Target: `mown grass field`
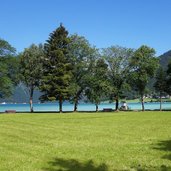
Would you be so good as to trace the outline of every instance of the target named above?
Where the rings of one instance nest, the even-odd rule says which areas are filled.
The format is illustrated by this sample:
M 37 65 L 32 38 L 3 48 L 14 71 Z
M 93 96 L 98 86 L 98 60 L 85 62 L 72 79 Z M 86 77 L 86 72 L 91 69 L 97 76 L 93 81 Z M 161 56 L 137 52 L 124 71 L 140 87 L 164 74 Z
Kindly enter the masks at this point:
M 120 112 L 114 113 L 87 113 L 65 114 L 4 114 L 0 115 L 0 171 L 103 171 L 144 170 L 171 170 L 171 112 Z

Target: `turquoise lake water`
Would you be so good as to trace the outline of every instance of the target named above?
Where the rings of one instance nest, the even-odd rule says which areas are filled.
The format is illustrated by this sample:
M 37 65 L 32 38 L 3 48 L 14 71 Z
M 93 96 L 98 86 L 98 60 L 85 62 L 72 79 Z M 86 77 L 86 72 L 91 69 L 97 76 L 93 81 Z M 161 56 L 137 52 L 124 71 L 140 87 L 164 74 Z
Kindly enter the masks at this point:
M 29 104 L 0 104 L 0 112 L 5 112 L 5 110 L 15 110 L 18 112 L 28 112 L 30 111 Z M 42 104 L 33 104 L 34 110 L 35 111 L 39 112 L 47 111 L 55 111 L 53 112 L 59 111 L 59 107 L 57 103 L 44 103 Z M 95 111 L 95 106 L 94 104 L 86 103 L 82 103 L 78 105 L 78 111 Z M 145 109 L 148 110 L 152 110 L 159 109 L 160 107 L 160 103 L 156 102 L 152 102 L 154 103 L 145 103 Z M 142 109 L 141 104 L 142 103 L 128 103 L 129 108 L 132 110 L 140 110 Z M 103 110 L 103 108 L 110 108 L 115 109 L 115 103 L 104 103 L 99 105 L 99 110 Z M 73 111 L 74 107 L 74 105 L 73 104 L 65 103 L 63 105 L 63 111 Z M 171 102 L 163 102 L 162 105 L 162 109 L 168 110 L 170 109 L 171 111 Z

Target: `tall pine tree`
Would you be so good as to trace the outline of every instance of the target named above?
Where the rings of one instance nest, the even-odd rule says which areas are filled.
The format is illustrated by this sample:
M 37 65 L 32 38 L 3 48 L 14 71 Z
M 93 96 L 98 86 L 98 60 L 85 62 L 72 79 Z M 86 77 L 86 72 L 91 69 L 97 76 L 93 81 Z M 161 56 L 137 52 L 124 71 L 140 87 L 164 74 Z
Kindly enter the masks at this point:
M 69 84 L 71 79 L 72 71 L 71 73 L 72 68 L 70 62 L 69 64 L 68 55 L 68 44 L 70 43 L 70 39 L 68 37 L 68 32 L 62 24 L 61 24 L 59 28 L 58 28 L 53 32 L 51 33 L 49 38 L 45 44 L 45 58 L 43 66 L 43 77 L 42 77 L 40 89 L 43 93 L 44 94 L 40 97 L 41 101 L 53 101 L 58 100 L 59 102 L 59 112 L 62 112 L 62 104 L 64 100 L 68 99 L 69 95 Z

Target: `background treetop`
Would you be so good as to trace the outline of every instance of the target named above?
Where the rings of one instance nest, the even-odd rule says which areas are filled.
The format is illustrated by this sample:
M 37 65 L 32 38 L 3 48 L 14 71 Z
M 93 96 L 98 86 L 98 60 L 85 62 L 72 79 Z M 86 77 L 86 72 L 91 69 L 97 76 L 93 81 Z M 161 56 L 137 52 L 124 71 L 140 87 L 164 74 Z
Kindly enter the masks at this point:
M 17 50 L 13 47 L 6 41 L 0 38 L 0 57 L 5 57 L 10 55 L 14 55 L 16 51 Z

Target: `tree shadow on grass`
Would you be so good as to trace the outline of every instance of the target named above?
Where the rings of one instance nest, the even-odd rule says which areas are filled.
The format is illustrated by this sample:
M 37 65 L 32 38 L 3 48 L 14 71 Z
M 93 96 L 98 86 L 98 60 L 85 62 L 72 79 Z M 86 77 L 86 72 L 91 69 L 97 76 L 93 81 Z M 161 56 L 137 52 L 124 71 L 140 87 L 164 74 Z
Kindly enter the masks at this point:
M 162 158 L 166 159 L 171 160 L 171 140 L 164 140 L 166 141 L 161 141 L 158 143 L 156 145 L 153 149 L 159 150 L 167 152 L 170 152 L 170 154 L 164 155 Z
M 166 167 L 168 166 L 163 165 L 159 167 L 151 166 L 140 166 L 140 165 L 136 167 L 131 167 L 131 171 L 133 170 L 134 171 L 171 171 L 171 167 Z
M 88 162 L 80 162 L 74 159 L 67 159 L 69 160 L 59 158 L 55 158 L 54 161 L 49 162 L 48 165 L 50 165 L 46 168 L 43 168 L 43 171 L 109 171 L 109 169 L 107 165 L 103 163 L 99 165 L 95 165 L 93 161 L 91 160 L 86 161 Z M 169 167 L 162 165 L 161 167 L 145 166 L 137 165 L 139 166 L 133 166 L 129 168 L 131 169 L 121 170 L 115 169 L 111 171 L 171 171 L 171 167 Z
M 49 167 L 47 168 L 43 168 L 44 171 L 108 171 L 108 169 L 107 165 L 103 163 L 97 166 L 97 164 L 96 166 L 92 160 L 90 160 L 84 163 L 82 163 L 74 159 L 71 159 L 67 160 L 59 158 L 55 158 L 54 161 L 49 162 Z

